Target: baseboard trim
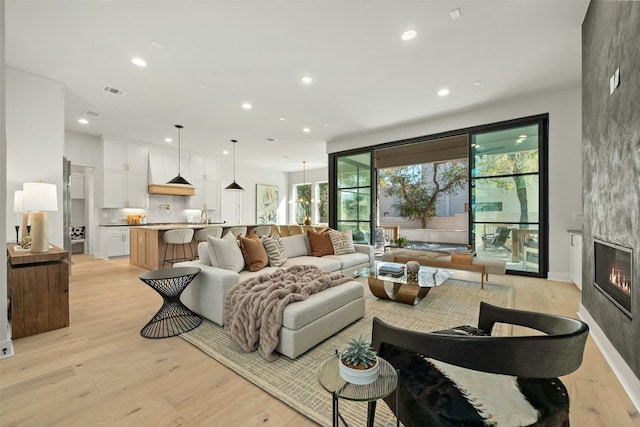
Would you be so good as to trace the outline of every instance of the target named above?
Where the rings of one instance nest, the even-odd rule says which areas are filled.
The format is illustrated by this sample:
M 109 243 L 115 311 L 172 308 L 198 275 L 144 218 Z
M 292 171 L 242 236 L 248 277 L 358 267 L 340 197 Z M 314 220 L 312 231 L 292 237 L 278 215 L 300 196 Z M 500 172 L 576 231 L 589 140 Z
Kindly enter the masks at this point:
M 14 356 L 14 352 L 12 340 L 8 338 L 8 340 L 0 342 L 0 360 Z
M 586 309 L 581 302 L 579 306 L 578 315 L 583 321 L 589 325 L 591 336 L 605 358 L 624 389 L 639 412 L 640 412 L 640 380 L 630 368 L 606 336 L 602 330 Z

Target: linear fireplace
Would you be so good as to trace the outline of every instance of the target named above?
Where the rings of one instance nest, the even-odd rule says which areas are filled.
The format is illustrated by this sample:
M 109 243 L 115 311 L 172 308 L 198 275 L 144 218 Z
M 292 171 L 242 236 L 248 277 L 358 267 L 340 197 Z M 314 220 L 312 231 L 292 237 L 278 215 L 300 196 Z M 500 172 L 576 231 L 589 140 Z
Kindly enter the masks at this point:
M 600 240 L 594 238 L 595 276 L 594 283 L 596 288 L 600 291 L 629 318 L 633 317 L 631 308 L 633 280 L 632 258 L 633 250 L 625 247 Z

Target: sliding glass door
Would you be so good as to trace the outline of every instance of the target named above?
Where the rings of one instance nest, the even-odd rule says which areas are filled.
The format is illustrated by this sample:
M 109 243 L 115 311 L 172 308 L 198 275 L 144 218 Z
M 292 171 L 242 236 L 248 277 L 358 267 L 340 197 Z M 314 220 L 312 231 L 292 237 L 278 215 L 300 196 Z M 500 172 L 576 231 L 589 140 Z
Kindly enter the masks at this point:
M 536 276 L 546 276 L 547 255 L 546 250 L 546 227 L 543 214 L 546 210 L 546 191 L 543 171 L 545 164 L 543 154 L 546 150 L 546 142 L 545 121 L 541 120 L 531 123 L 521 124 L 499 129 L 471 134 L 470 142 L 471 208 L 470 226 L 471 241 L 479 255 L 505 260 L 508 269 Z

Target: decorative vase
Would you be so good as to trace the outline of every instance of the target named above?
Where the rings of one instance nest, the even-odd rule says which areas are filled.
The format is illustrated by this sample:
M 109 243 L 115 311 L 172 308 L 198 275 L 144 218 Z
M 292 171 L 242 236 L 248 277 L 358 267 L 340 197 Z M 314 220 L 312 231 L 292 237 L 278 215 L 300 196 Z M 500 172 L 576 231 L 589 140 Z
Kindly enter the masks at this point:
M 420 265 L 419 262 L 415 261 L 411 260 L 413 261 L 408 261 L 406 264 L 408 274 L 409 273 L 416 274 L 418 273 L 420 269 Z
M 340 376 L 347 382 L 358 385 L 364 385 L 372 383 L 378 378 L 380 367 L 379 359 L 376 356 L 376 364 L 368 369 L 356 369 L 348 367 L 343 363 L 341 358 L 338 359 L 339 369 Z
M 304 220 L 304 225 L 311 225 L 311 219 L 308 217 L 307 216 Z

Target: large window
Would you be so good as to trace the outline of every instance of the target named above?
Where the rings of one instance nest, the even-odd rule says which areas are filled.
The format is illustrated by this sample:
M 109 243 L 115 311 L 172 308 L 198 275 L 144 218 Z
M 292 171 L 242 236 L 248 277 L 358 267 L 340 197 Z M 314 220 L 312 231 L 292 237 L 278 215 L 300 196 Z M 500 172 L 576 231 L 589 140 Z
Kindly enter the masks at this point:
M 313 201 L 311 193 L 312 188 L 312 184 L 298 184 L 294 186 L 295 215 L 295 223 L 302 225 L 307 219 L 307 223 L 312 223 L 312 213 Z
M 471 240 L 479 254 L 505 260 L 509 270 L 526 271 L 539 275 L 543 270 L 544 249 L 541 243 L 541 204 L 545 202 L 541 197 L 541 172 L 542 122 L 532 124 L 512 126 L 508 128 L 471 134 Z
M 328 182 L 321 182 L 317 184 L 316 191 L 316 223 L 327 224 L 329 220 L 329 211 L 328 207 L 329 205 Z
M 371 237 L 372 205 L 372 185 L 371 152 L 340 156 L 335 159 L 335 180 L 336 184 L 335 226 L 339 231 L 349 228 L 353 230 L 353 237 L 355 242 L 370 242 Z

